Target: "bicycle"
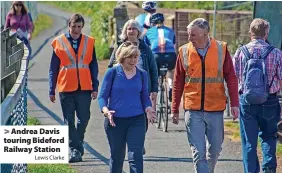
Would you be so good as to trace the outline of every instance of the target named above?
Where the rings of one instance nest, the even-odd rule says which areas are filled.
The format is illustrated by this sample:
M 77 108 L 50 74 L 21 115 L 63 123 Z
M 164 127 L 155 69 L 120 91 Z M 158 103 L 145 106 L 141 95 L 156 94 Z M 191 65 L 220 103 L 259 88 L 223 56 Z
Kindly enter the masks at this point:
M 162 65 L 160 69 L 159 70 L 160 75 L 159 80 L 158 92 L 156 110 L 157 108 L 157 123 L 156 125 L 158 129 L 161 127 L 161 122 L 162 124 L 162 130 L 165 132 L 167 132 L 168 124 L 168 115 L 169 111 L 168 100 L 168 88 L 166 80 L 166 76 L 168 69 L 168 65 L 166 64 L 167 65 Z

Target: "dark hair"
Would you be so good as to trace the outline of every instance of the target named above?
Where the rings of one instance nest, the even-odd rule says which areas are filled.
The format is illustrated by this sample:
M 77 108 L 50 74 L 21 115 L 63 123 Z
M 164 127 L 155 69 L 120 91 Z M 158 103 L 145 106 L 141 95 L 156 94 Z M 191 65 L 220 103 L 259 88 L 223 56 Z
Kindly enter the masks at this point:
M 16 11 L 14 7 L 16 4 L 21 4 L 22 6 L 21 11 L 22 15 L 24 15 L 28 13 L 28 11 L 23 1 L 13 1 L 13 2 L 10 8 L 10 13 L 14 15 L 16 15 Z
M 83 15 L 77 14 L 73 14 L 69 19 L 68 26 L 70 26 L 72 22 L 75 23 L 83 22 L 81 23 L 83 24 L 82 27 L 83 27 L 85 22 L 83 17 L 81 16 Z

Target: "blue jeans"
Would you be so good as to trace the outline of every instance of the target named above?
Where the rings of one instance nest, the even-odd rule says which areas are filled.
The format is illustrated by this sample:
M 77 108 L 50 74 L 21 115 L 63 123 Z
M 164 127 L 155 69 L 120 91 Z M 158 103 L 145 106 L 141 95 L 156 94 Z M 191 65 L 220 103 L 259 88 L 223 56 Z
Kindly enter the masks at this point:
M 79 143 L 83 141 L 84 140 L 84 136 L 90 117 L 91 94 L 91 91 L 85 91 L 77 90 L 79 91 L 69 92 L 61 92 L 59 93 L 61 105 L 63 113 L 64 119 L 65 124 L 67 124 L 69 128 L 69 147 L 72 149 L 78 149 L 79 145 Z M 77 121 L 77 125 L 75 128 L 75 113 L 76 111 Z
M 105 118 L 104 125 L 110 147 L 110 151 L 111 155 L 110 160 L 110 173 L 122 173 L 123 165 L 125 155 L 126 143 L 128 147 L 128 158 L 130 169 L 130 173 L 143 173 L 143 151 L 145 136 L 145 118 L 144 114 L 140 115 L 126 118 L 122 118 L 114 117 L 114 122 L 116 126 L 114 127 L 111 126 L 108 118 Z
M 21 38 L 17 37 L 18 38 L 22 41 L 23 41 L 27 48 L 28 48 L 29 52 L 28 57 L 28 61 L 31 57 L 32 49 L 30 43 L 28 39 L 24 37 Z
M 262 104 L 258 105 L 251 105 L 245 102 L 245 100 L 240 96 L 240 115 L 239 119 L 240 123 L 240 129 L 242 145 L 243 163 L 245 173 L 256 173 L 260 172 L 260 168 L 259 161 L 257 154 L 257 149 L 258 135 L 260 139 L 263 156 L 262 170 L 266 173 L 269 170 L 275 171 L 277 166 L 276 155 L 276 147 L 277 139 L 276 135 L 277 131 L 277 124 L 279 120 L 281 108 L 280 107 L 278 98 L 275 96 L 270 96 L 266 102 Z
M 197 173 L 214 173 L 214 169 L 218 159 L 219 155 L 222 150 L 222 145 L 224 138 L 223 114 L 223 112 L 215 112 L 193 111 L 185 111 L 185 125 L 186 125 L 188 141 L 192 151 L 194 167 Z M 206 150 L 206 145 L 208 147 Z M 208 153 L 206 156 L 206 151 Z

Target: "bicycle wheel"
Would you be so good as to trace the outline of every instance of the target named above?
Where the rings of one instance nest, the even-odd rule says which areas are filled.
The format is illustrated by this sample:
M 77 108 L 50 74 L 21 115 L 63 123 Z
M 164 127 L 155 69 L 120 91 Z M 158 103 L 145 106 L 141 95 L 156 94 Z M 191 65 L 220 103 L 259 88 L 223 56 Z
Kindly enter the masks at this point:
M 167 132 L 168 124 L 168 91 L 167 84 L 165 81 L 162 86 L 162 96 L 163 94 L 162 101 L 162 112 L 161 110 L 162 114 L 161 114 L 162 116 L 162 123 L 163 131 L 166 132 Z
M 157 122 L 156 127 L 159 129 L 161 126 L 161 116 L 162 118 L 161 112 L 162 108 L 161 107 L 161 102 L 162 98 L 161 100 L 163 94 L 162 93 L 161 89 L 159 89 L 157 99 Z

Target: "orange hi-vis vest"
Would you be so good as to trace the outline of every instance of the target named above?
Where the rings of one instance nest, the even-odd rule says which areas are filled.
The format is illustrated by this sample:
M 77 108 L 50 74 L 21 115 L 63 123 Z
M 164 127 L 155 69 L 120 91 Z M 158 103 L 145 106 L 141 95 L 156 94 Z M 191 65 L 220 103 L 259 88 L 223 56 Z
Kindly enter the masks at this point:
M 89 67 L 90 62 L 92 61 L 92 57 L 95 40 L 93 37 L 87 36 L 83 34 L 82 35 L 80 43 L 77 54 L 76 54 L 68 40 L 63 33 L 53 40 L 52 44 L 54 51 L 60 60 L 60 68 L 57 80 L 57 87 L 59 92 L 68 92 L 77 91 L 79 84 L 82 90 L 92 90 L 92 84 L 91 75 Z
M 182 46 L 179 50 L 180 57 L 182 61 L 182 64 L 185 69 L 185 82 L 183 98 L 184 104 L 183 106 L 185 110 L 190 110 L 213 111 L 221 111 L 225 110 L 227 99 L 225 92 L 224 84 L 223 67 L 224 62 L 226 53 L 226 49 L 227 43 L 223 42 L 212 39 L 210 41 L 210 47 L 209 47 L 205 57 L 202 59 L 193 46 L 191 42 Z

